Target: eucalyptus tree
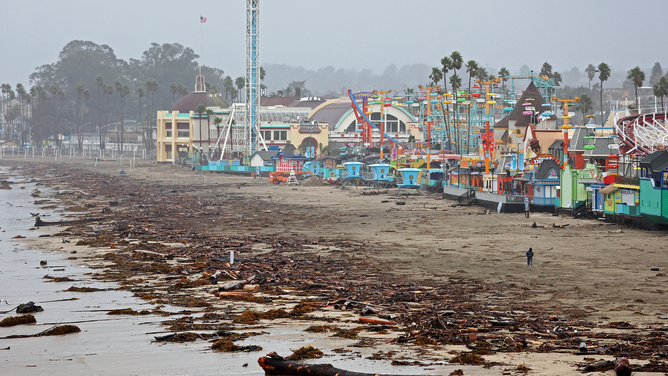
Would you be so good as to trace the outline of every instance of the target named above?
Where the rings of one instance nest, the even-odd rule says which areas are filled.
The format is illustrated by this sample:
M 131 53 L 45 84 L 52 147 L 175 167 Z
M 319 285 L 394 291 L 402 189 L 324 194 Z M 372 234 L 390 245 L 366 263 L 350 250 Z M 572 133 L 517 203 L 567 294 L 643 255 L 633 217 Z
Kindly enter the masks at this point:
M 54 123 L 52 131 L 54 133 L 56 141 L 56 144 L 58 144 L 58 119 L 59 115 L 58 112 L 57 97 L 59 90 L 60 92 L 60 87 L 57 83 L 53 83 L 50 88 L 49 91 L 51 94 L 52 101 L 54 109 Z
M 226 101 L 226 102 L 231 103 L 235 100 L 236 96 L 236 91 L 233 80 L 232 80 L 231 76 L 226 76 L 224 80 L 224 90 Z
M 609 79 L 611 73 L 611 69 L 607 63 L 602 62 L 598 65 L 597 70 L 599 74 L 600 86 L 600 95 L 601 117 L 601 124 L 605 125 L 605 121 L 603 118 L 604 115 L 603 110 L 603 83 Z
M 598 69 L 593 64 L 589 64 L 585 70 L 585 71 L 587 74 L 589 82 L 589 88 L 591 91 L 591 83 L 595 76 L 598 71 Z
M 177 91 L 179 95 L 181 98 L 187 95 L 188 95 L 189 91 L 188 91 L 187 87 L 181 84 L 178 84 L 177 87 Z
M 628 71 L 627 79 L 631 80 L 633 83 L 635 91 L 636 109 L 640 114 L 640 110 L 638 98 L 638 87 L 642 86 L 642 84 L 645 79 L 645 73 L 637 65 L 636 67 Z
M 652 69 L 649 81 L 650 86 L 654 86 L 659 80 L 662 75 L 663 75 L 663 71 L 660 63 L 656 62 Z
M 172 82 L 170 85 L 170 90 L 172 94 L 172 106 L 174 105 L 175 99 L 175 95 L 178 91 L 178 87 L 176 83 Z

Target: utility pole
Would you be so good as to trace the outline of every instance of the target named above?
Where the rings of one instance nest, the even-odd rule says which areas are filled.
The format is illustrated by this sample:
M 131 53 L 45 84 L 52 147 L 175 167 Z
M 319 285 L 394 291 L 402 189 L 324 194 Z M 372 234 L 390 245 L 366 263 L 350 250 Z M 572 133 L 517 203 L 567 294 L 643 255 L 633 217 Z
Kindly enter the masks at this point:
M 373 92 L 380 95 L 381 101 L 380 111 L 382 123 L 382 126 L 378 128 L 380 128 L 380 158 L 383 159 L 384 139 L 384 134 L 386 123 L 386 119 L 384 109 L 385 105 L 386 106 L 384 97 L 382 96 L 385 94 L 391 92 L 391 90 L 385 91 L 380 91 L 374 90 Z M 391 104 L 387 104 L 388 106 Z
M 432 123 L 431 102 L 431 90 L 439 90 L 439 85 L 425 87 L 419 84 L 419 88 L 427 91 L 427 115 L 426 119 L 425 124 L 427 128 L 427 169 L 430 170 L 431 150 L 431 127 Z
M 567 99 L 567 98 L 560 100 L 556 98 L 558 97 L 553 96 L 552 99 L 557 102 L 562 102 L 564 106 L 564 111 L 565 115 L 561 117 L 564 119 L 564 124 L 561 126 L 564 131 L 564 167 L 569 164 L 568 157 L 568 130 L 572 128 L 572 126 L 569 122 L 570 117 L 568 109 L 569 109 L 569 103 L 574 102 L 579 102 L 580 98 L 576 96 L 574 99 Z

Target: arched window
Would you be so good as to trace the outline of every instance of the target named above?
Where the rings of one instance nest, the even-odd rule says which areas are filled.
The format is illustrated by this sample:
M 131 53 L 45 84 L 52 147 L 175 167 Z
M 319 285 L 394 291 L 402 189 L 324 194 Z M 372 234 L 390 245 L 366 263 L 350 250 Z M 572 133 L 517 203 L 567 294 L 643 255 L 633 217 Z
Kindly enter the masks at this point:
M 347 133 L 353 133 L 357 131 L 356 126 L 356 120 L 353 120 L 347 128 L 346 128 L 344 132 Z

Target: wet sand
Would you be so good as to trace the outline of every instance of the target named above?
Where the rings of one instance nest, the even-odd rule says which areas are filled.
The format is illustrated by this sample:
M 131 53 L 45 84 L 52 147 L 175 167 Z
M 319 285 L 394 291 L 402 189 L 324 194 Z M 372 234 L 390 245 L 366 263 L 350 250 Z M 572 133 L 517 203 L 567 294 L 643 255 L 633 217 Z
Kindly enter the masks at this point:
M 193 189 L 192 195 L 214 195 L 223 193 L 256 202 L 257 206 L 271 212 L 242 213 L 228 212 L 218 222 L 202 223 L 200 229 L 208 234 L 224 235 L 247 234 L 317 238 L 345 238 L 361 244 L 355 253 L 344 256 L 365 261 L 402 279 L 443 283 L 456 276 L 483 280 L 491 286 L 502 284 L 503 288 L 480 292 L 478 299 L 492 301 L 502 307 L 521 301 L 561 313 L 566 309 L 593 323 L 625 322 L 641 327 L 665 331 L 668 302 L 664 297 L 668 262 L 664 254 L 668 241 L 664 233 L 625 228 L 595 220 L 577 220 L 545 214 L 533 214 L 529 220 L 520 215 L 485 213 L 481 208 L 453 207 L 451 202 L 436 196 L 406 198 L 404 206 L 395 205 L 396 198 L 388 195 L 362 196 L 357 189 L 342 190 L 336 187 L 293 187 L 269 184 L 267 180 L 252 179 L 221 174 L 196 173 L 177 166 L 138 163 L 132 170 L 115 162 L 99 162 L 96 168 L 90 160 L 68 160 L 66 156 L 59 163 L 75 163 L 75 167 L 116 175 L 125 170 L 126 178 L 151 187 L 157 184 Z M 511 353 L 484 357 L 510 364 L 529 364 L 533 374 L 575 374 L 574 362 L 583 362 L 583 357 L 566 354 Z M 204 354 L 209 358 L 244 358 L 252 366 L 259 355 L 272 351 L 287 355 L 285 348 L 294 349 L 296 344 L 316 342 L 319 337 L 294 328 L 283 336 L 270 329 L 270 337 L 282 340 L 268 340 L 261 354 Z M 526 268 L 524 252 L 532 246 L 536 254 L 533 268 Z M 471 374 L 503 374 L 504 367 L 485 369 L 472 368 Z M 417 371 L 426 374 L 448 374 L 451 367 L 427 367 L 436 369 Z M 400 374 L 406 367 L 391 367 L 380 370 L 375 363 L 372 370 Z M 430 354 L 443 354 L 441 359 L 449 357 L 448 352 L 457 348 L 448 347 Z M 322 350 L 337 347 L 324 339 Z M 248 343 L 266 343 L 259 337 L 253 337 Z M 322 361 L 335 363 L 336 359 L 326 358 Z M 37 158 L 38 163 L 55 163 Z M 346 363 L 336 363 L 337 367 L 346 368 Z M 185 372 L 191 374 L 208 374 L 208 372 Z M 182 346 L 178 344 L 169 344 L 161 347 Z M 530 228 L 535 221 L 539 228 Z M 149 342 L 145 335 L 140 341 Z M 612 359 L 603 355 L 595 358 Z

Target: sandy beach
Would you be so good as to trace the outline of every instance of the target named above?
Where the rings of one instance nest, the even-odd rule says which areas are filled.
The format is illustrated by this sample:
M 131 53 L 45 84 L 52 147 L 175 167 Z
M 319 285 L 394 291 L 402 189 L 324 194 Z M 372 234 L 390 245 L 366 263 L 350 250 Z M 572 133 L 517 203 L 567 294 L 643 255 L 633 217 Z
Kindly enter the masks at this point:
M 219 324 L 238 331 L 268 332 L 234 343 L 260 345 L 262 352 L 213 353 L 207 341 L 150 345 L 149 363 L 163 372 L 146 372 L 141 354 L 119 374 L 262 374 L 256 359 L 272 350 L 282 355 L 310 343 L 332 356 L 313 360 L 356 371 L 401 374 L 447 374 L 459 368 L 472 375 L 498 375 L 522 373 L 518 365 L 526 365 L 534 375 L 580 374 L 577 365 L 601 359 L 611 360 L 628 352 L 633 366 L 665 362 L 668 301 L 665 297 L 668 239 L 665 233 L 644 231 L 593 220 L 580 220 L 534 212 L 528 220 L 521 214 L 499 214 L 475 207 L 460 207 L 438 195 L 397 197 L 393 191 L 369 196 L 363 189 L 324 185 L 302 186 L 275 185 L 264 179 L 189 171 L 183 167 L 138 161 L 131 169 L 127 161 L 96 162 L 88 159 L 29 159 L 5 157 L 0 164 L 17 168 L 11 174 L 33 177 L 57 192 L 41 205 L 56 213 L 73 212 L 77 217 L 106 217 L 93 224 L 52 228 L 57 237 L 38 238 L 25 229 L 23 246 L 67 259 L 77 252 L 70 265 L 91 267 L 90 285 L 98 287 L 120 282 L 125 290 L 88 294 L 95 297 L 88 305 L 111 310 L 109 299 L 133 298 L 115 305 L 150 310 L 162 305 L 154 299 L 138 299 L 149 291 L 160 290 L 161 298 L 177 295 L 193 304 L 187 309 L 170 303 L 159 309 L 169 312 L 189 311 L 173 317 L 133 316 L 121 320 L 138 325 L 153 321 L 156 330 L 143 329 L 127 337 L 139 348 L 153 339 L 145 332 L 171 332 L 157 323 L 183 316 L 199 317 L 206 313 L 218 313 Z M 123 275 L 118 257 L 104 254 L 133 255 L 148 245 L 149 235 L 157 243 L 151 250 L 160 254 L 174 253 L 169 265 L 182 265 L 183 278 L 193 282 L 220 269 L 263 278 L 258 296 L 271 297 L 272 303 L 220 300 L 211 293 L 216 286 L 205 284 L 182 291 L 173 291 L 173 279 L 139 270 Z M 329 301 L 354 297 L 383 307 L 400 326 L 380 333 L 365 331 L 353 339 L 332 338 L 331 333 L 304 332 L 309 326 L 331 323 L 347 329 L 358 327 L 359 309 L 342 310 L 326 304 L 306 314 L 233 326 L 232 319 L 247 310 L 292 309 L 307 299 Z M 111 356 L 80 373 L 76 367 L 65 367 L 39 355 L 24 361 L 12 354 L 20 342 L 47 349 L 53 338 L 14 339 L 10 350 L 0 353 L 13 370 L 34 374 L 48 364 L 69 374 L 112 374 L 102 370 Z M 169 352 L 197 354 L 189 358 L 202 366 L 189 372 L 185 367 L 172 372 L 159 360 Z M 482 355 L 488 366 L 451 364 L 446 361 L 473 348 L 489 350 Z M 459 332 L 447 337 L 429 322 L 450 315 Z M 61 338 L 67 341 L 76 335 L 79 341 L 110 324 L 101 321 L 89 330 Z M 500 351 L 498 343 L 504 340 L 524 343 L 520 351 Z M 234 248 L 239 261 L 227 268 L 221 260 Z M 74 340 L 69 351 L 49 350 L 63 360 L 78 351 Z M 395 340 L 412 334 L 430 339 L 425 343 Z M 581 340 L 587 343 L 593 354 L 574 355 Z M 535 252 L 534 267 L 527 267 L 525 253 L 530 246 Z M 493 328 L 500 322 L 522 322 L 516 327 Z M 475 324 L 481 330 L 477 336 L 461 330 Z M 416 366 L 391 366 L 392 362 L 421 362 Z M 3 336 L 28 328 L 0 329 Z M 108 231 L 92 227 L 111 223 L 116 227 Z M 368 338 L 370 346 L 348 347 Z M 305 280 L 318 288 L 304 290 Z M 291 270 L 279 262 L 295 262 Z M 208 302 L 206 307 L 195 307 L 200 300 Z M 391 299 L 382 296 L 395 289 Z M 397 298 L 410 293 L 410 300 Z M 353 350 L 342 354 L 334 349 Z M 156 262 L 148 257 L 142 262 Z

